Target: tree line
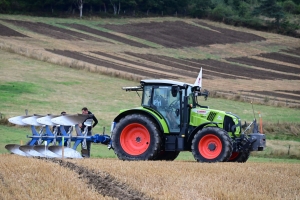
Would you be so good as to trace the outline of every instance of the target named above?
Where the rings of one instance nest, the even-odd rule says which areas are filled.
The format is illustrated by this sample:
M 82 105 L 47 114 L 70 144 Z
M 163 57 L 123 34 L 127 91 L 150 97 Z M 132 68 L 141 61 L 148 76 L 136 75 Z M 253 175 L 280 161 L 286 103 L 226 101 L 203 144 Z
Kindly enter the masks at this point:
M 280 33 L 293 35 L 300 25 L 300 21 L 299 17 L 300 11 L 300 0 L 0 0 L 0 13 L 23 14 L 28 14 L 44 16 L 77 16 L 81 18 L 87 16 L 92 16 L 96 15 L 110 17 L 122 17 L 126 16 L 135 17 L 158 16 L 172 16 L 206 18 L 238 26 L 244 26 L 260 30 L 275 30 Z

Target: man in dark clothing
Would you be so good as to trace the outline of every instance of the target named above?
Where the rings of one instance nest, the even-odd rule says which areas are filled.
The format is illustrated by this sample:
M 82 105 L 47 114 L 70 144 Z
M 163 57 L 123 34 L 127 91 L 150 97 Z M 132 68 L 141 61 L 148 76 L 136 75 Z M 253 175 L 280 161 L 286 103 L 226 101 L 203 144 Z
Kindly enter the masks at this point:
M 89 117 L 80 125 L 81 130 L 82 134 L 84 131 L 86 126 L 85 126 L 84 122 L 85 122 L 90 119 L 94 120 L 93 121 L 93 125 L 88 127 L 88 131 L 87 136 L 91 136 L 92 134 L 91 129 L 92 131 L 92 128 L 96 126 L 98 123 L 98 121 L 96 117 L 85 107 L 83 107 L 82 110 L 82 114 L 87 115 L 93 115 Z M 91 143 L 92 142 L 86 142 L 86 150 L 81 144 L 82 148 L 81 153 L 83 157 L 90 157 Z

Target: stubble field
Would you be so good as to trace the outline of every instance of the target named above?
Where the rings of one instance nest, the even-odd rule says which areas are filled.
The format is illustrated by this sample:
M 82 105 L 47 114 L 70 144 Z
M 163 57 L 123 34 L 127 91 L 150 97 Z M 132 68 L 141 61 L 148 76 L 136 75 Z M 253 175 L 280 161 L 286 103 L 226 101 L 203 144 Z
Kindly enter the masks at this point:
M 69 199 L 189 199 L 298 199 L 300 192 L 299 180 L 300 176 L 300 164 L 268 163 L 258 163 L 252 162 L 240 164 L 234 163 L 210 163 L 202 164 L 194 162 L 182 161 L 167 162 L 159 161 L 135 162 L 123 161 L 111 159 L 57 160 L 43 160 L 31 158 L 19 157 L 12 155 L 1 155 L 0 172 L 0 198 L 5 199 L 48 199 L 52 198 Z

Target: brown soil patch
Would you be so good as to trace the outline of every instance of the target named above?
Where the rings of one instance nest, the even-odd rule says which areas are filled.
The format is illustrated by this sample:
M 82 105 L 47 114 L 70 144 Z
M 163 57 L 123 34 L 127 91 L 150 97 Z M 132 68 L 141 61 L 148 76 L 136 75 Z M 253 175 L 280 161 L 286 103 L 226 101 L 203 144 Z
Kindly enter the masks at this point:
M 193 59 L 192 61 L 204 64 L 210 69 L 230 74 L 237 76 L 243 76 L 248 77 L 252 79 L 264 79 L 268 80 L 283 79 L 300 80 L 300 77 L 295 76 L 291 75 L 281 74 L 273 72 L 262 70 L 251 68 L 243 67 L 241 66 L 228 63 L 210 59 L 202 60 L 197 60 Z
M 272 91 L 256 91 L 250 90 L 252 91 L 242 91 L 245 92 L 256 93 L 261 95 L 275 97 L 275 98 L 290 99 L 299 101 L 300 100 L 300 96 L 293 95 L 283 94 L 278 92 Z
M 285 50 L 282 52 L 288 52 L 286 53 L 294 54 L 300 56 L 300 48 L 297 48 L 293 50 Z
M 250 33 L 249 33 L 227 29 L 210 25 L 206 23 L 202 22 L 196 22 L 197 24 L 208 27 L 221 33 L 222 33 L 222 39 L 226 41 L 231 41 L 233 41 L 229 43 L 235 43 L 240 42 L 245 43 L 255 41 L 262 41 L 266 40 L 266 39 L 260 36 Z M 225 42 L 227 43 L 229 42 Z
M 102 27 L 119 32 L 133 36 L 139 38 L 150 41 L 154 43 L 159 44 L 165 47 L 174 48 L 191 47 L 215 44 L 221 44 L 241 42 L 247 42 L 257 40 L 265 40 L 264 38 L 251 34 L 245 41 L 245 35 L 248 36 L 248 33 L 239 32 L 230 30 L 225 30 L 219 29 L 219 32 L 217 31 L 207 29 L 196 26 L 180 21 L 170 22 L 169 20 L 164 22 L 160 22 L 140 23 L 136 24 L 114 25 L 101 25 Z
M 46 159 L 48 160 L 57 163 L 61 166 L 69 169 L 78 173 L 80 179 L 83 179 L 87 181 L 88 185 L 89 185 L 95 189 L 100 194 L 104 196 L 109 196 L 114 198 L 123 199 L 141 200 L 148 199 L 153 199 L 138 191 L 131 188 L 125 184 L 118 181 L 114 177 L 107 173 L 103 173 L 97 172 L 93 170 L 80 166 L 70 162 L 56 159 Z
M 0 25 L 0 36 L 16 37 L 29 37 L 27 36 L 22 34 L 8 27 L 1 24 Z
M 47 51 L 60 55 L 75 59 L 81 61 L 93 64 L 99 66 L 101 66 L 117 70 L 134 74 L 137 74 L 145 77 L 154 78 L 161 78 L 178 79 L 178 77 L 174 76 L 169 76 L 165 74 L 158 72 L 157 73 L 150 71 L 139 69 L 137 69 L 114 63 L 98 58 L 91 56 L 85 55 L 82 53 L 73 51 L 55 50 L 51 50 L 47 49 Z
M 288 93 L 296 94 L 300 95 L 300 91 L 296 91 L 282 90 L 274 90 L 276 91 Z
M 297 64 L 295 65 L 300 65 L 300 57 L 290 56 L 285 54 L 277 53 L 273 52 L 275 53 L 268 53 L 256 55 L 257 56 L 270 59 L 276 60 L 288 63 Z
M 198 74 L 201 67 L 205 67 L 206 68 L 202 70 L 206 72 L 204 73 L 203 74 L 203 78 L 209 79 L 211 75 L 212 76 L 230 79 L 234 79 L 238 78 L 227 74 L 216 73 L 212 71 L 207 71 L 206 66 L 201 64 L 193 63 L 192 63 L 188 61 L 169 57 L 150 54 L 141 54 L 129 52 L 126 52 L 126 54 L 147 60 L 153 62 L 172 67 L 176 69 L 184 70 L 189 71 L 194 73 L 191 77 L 197 77 L 194 75 Z
M 241 57 L 237 58 L 231 58 L 225 59 L 232 62 L 235 62 L 248 65 L 250 66 L 254 66 L 259 67 L 265 69 L 270 69 L 276 71 L 283 72 L 287 72 L 293 74 L 300 74 L 300 68 L 297 68 L 279 64 L 271 63 L 268 62 L 255 59 L 246 57 Z M 299 80 L 300 78 L 284 78 L 284 75 L 282 74 L 278 74 L 278 78 L 281 79 L 288 79 Z
M 126 38 L 119 36 L 106 32 L 91 28 L 83 25 L 77 24 L 67 24 L 65 23 L 61 25 L 63 25 L 76 29 L 90 33 L 101 36 L 102 37 L 107 38 L 132 46 L 143 48 L 149 48 L 149 46 L 143 44 Z
M 281 74 L 273 72 L 262 70 L 244 67 L 228 63 L 210 59 L 201 60 L 195 59 L 185 59 L 187 60 L 173 58 L 165 56 L 154 55 L 150 54 L 140 54 L 136 53 L 126 52 L 126 54 L 140 58 L 157 63 L 173 67 L 174 68 L 185 70 L 197 73 L 199 73 L 199 69 L 202 67 L 205 72 L 203 77 L 206 78 L 205 75 L 231 79 L 265 79 L 269 80 L 282 79 L 289 79 L 296 80 L 300 79 L 299 77 L 291 75 Z
M 147 64 L 144 63 L 131 60 L 130 60 L 106 53 L 97 51 L 98 52 L 91 52 L 93 53 L 110 58 L 132 64 L 141 66 L 146 68 L 158 70 L 176 74 L 180 74 L 186 76 L 193 76 L 196 75 L 192 72 L 186 71 L 183 70 L 179 71 L 175 69 L 172 69 L 172 70 Z
M 3 20 L 5 21 L 14 24 L 14 25 L 23 27 L 31 31 L 53 38 L 57 39 L 72 40 L 90 40 L 98 42 L 108 42 L 99 38 L 98 38 L 81 33 L 78 32 L 65 29 L 54 26 L 39 22 L 34 23 L 34 22 L 23 21 L 15 20 Z

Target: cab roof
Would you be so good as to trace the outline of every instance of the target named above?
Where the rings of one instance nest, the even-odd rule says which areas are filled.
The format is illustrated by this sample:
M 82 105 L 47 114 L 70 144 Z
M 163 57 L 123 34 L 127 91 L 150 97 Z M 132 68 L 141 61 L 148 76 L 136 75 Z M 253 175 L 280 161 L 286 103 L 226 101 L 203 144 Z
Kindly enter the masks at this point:
M 141 80 L 140 83 L 143 84 L 160 84 L 173 85 L 177 85 L 181 86 L 188 85 L 192 86 L 192 84 L 188 83 L 181 82 L 177 81 L 162 79 L 147 79 L 145 80 Z

